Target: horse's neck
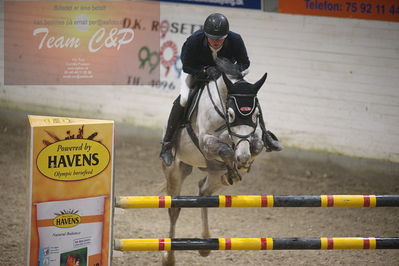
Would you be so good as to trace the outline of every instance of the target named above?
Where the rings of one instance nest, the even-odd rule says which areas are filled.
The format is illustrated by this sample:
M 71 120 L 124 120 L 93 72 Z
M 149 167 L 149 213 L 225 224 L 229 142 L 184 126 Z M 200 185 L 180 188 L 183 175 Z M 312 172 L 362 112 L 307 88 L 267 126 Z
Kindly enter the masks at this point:
M 215 82 L 211 82 L 209 83 L 211 96 L 212 96 L 213 100 L 219 109 L 221 109 L 221 111 L 225 110 L 225 105 L 227 97 L 227 89 L 225 83 L 224 83 L 222 78 L 220 78 Z
M 210 82 L 206 87 L 205 85 L 204 91 L 200 100 L 196 118 L 197 127 L 200 132 L 214 132 L 214 130 L 220 127 L 225 121 L 223 117 L 221 117 L 215 109 L 215 106 L 223 114 L 225 111 L 225 105 L 227 94 L 227 90 L 224 83 L 219 80 L 216 86 L 216 82 Z

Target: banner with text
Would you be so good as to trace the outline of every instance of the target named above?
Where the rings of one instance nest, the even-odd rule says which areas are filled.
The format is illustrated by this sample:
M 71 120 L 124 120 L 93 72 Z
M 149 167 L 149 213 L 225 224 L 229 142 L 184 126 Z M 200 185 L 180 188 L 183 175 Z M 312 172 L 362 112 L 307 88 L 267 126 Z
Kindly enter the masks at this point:
M 151 84 L 155 90 L 170 92 L 179 91 L 181 82 L 182 64 L 180 57 L 181 53 L 181 48 L 186 39 L 194 32 L 202 28 L 203 21 L 193 18 L 188 18 L 177 13 L 175 16 L 161 16 L 159 23 L 154 23 L 154 29 L 160 32 L 160 42 L 159 50 L 152 49 L 150 45 L 144 45 L 140 47 L 137 57 L 141 66 L 146 71 L 159 67 L 160 71 L 160 77 L 158 80 L 154 80 Z M 132 76 L 129 80 L 129 84 L 134 85 L 141 85 L 142 83 L 139 76 Z
M 322 0 L 279 0 L 279 12 L 284 13 L 298 14 L 322 16 L 327 16 L 342 17 L 388 21 L 399 21 L 399 0 Z
M 261 10 L 262 8 L 262 0 L 160 0 L 163 2 L 171 2 L 189 4 L 193 4 L 210 5 L 217 6 L 230 7 L 239 8 L 256 9 Z
M 160 17 L 160 2 L 144 1 L 130 2 L 70 1 L 48 2 L 39 1 L 35 2 L 20 2 L 6 1 L 5 6 L 5 38 L 4 42 L 5 52 L 5 64 L 4 73 L 5 85 L 118 85 L 129 84 L 132 77 L 140 77 L 140 84 L 150 84 L 159 79 L 159 65 L 153 63 L 150 72 L 144 68 L 144 64 L 137 55 L 145 53 L 139 50 L 144 46 L 148 47 L 148 51 L 159 51 L 160 35 L 157 27 Z

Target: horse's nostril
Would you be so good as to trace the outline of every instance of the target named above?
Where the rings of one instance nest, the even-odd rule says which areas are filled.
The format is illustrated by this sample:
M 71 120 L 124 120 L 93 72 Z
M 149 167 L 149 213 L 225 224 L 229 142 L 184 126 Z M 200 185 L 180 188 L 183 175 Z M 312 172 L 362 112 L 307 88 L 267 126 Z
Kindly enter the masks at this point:
M 240 162 L 247 162 L 249 160 L 250 156 L 246 155 L 244 155 L 240 157 Z
M 242 156 L 237 156 L 237 162 L 238 164 L 241 168 L 246 166 L 250 158 L 250 156 L 244 155 L 240 155 Z

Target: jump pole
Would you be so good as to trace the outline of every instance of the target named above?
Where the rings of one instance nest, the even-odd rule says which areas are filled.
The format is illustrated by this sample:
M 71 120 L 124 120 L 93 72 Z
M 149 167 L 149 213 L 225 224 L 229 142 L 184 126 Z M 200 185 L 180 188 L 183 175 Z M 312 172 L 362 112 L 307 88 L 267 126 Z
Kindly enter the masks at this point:
M 201 208 L 205 207 L 224 208 L 270 207 L 399 207 L 399 195 L 282 195 L 284 196 L 274 195 L 221 195 L 217 196 L 127 196 L 115 198 L 115 207 L 122 208 Z
M 114 249 L 121 251 L 159 251 L 182 250 L 318 250 L 361 249 L 399 249 L 399 238 L 395 237 L 391 238 L 365 237 L 322 237 L 320 238 L 211 238 L 207 239 L 191 238 L 183 238 L 139 239 L 115 239 L 114 244 Z

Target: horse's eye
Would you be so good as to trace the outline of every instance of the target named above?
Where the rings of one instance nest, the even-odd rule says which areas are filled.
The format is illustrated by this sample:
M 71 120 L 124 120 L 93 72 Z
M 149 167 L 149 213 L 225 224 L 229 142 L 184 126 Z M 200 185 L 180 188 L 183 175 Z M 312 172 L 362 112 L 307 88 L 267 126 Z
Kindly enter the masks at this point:
M 252 115 L 252 120 L 254 124 L 256 124 L 257 119 L 259 115 L 260 115 L 259 110 L 260 109 L 256 108 Z
M 228 121 L 229 123 L 233 123 L 235 119 L 235 113 L 233 109 L 232 108 L 228 108 Z

